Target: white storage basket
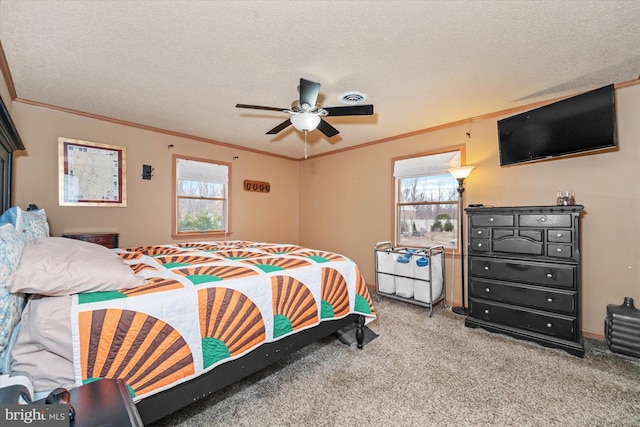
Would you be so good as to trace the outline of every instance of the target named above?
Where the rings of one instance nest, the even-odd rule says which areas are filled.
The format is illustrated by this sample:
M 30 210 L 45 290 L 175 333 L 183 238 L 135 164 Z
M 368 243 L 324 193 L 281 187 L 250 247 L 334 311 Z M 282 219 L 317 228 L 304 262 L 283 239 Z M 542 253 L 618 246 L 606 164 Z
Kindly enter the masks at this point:
M 416 260 L 416 276 L 414 298 L 419 301 L 429 303 L 435 301 L 441 296 L 443 284 L 442 275 L 442 254 L 440 253 L 429 258 L 423 257 Z M 428 263 L 420 262 L 423 258 Z M 428 282 L 423 280 L 430 280 Z
M 414 257 L 412 253 L 408 251 L 398 256 L 394 264 L 394 268 L 396 292 L 397 295 L 406 298 L 412 298 L 414 295 L 414 279 L 413 279 L 415 272 L 414 263 Z M 401 276 L 407 276 L 405 277 L 399 277 Z
M 398 256 L 398 254 L 388 251 L 376 251 L 377 260 L 378 276 L 378 290 L 385 293 L 392 294 L 396 293 L 395 277 L 393 276 L 395 263 Z

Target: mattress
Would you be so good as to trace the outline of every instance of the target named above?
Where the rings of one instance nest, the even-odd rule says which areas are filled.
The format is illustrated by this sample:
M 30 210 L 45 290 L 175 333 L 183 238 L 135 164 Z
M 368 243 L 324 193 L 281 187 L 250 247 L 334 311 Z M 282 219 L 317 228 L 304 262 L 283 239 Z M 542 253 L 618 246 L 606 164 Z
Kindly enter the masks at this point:
M 35 391 L 49 390 L 58 386 L 76 386 L 103 378 L 121 378 L 125 380 L 135 401 L 172 387 L 246 354 L 261 345 L 315 326 L 321 322 L 357 313 L 364 315 L 367 322 L 375 318 L 375 311 L 365 283 L 355 263 L 342 255 L 292 245 L 235 241 L 160 245 L 114 250 L 136 273 L 146 279 L 146 284 L 132 289 L 85 293 L 64 297 L 33 298 L 25 309 L 22 329 L 13 351 L 12 369 L 27 371 L 33 376 Z

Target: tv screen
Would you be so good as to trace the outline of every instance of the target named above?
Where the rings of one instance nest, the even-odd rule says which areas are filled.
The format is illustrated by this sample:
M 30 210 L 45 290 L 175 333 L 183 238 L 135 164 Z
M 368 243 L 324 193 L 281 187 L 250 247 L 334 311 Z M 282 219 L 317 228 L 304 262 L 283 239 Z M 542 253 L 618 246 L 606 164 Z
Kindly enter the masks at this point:
M 504 166 L 613 148 L 617 146 L 614 84 L 597 89 L 507 118 L 498 121 L 498 132 L 500 165 Z

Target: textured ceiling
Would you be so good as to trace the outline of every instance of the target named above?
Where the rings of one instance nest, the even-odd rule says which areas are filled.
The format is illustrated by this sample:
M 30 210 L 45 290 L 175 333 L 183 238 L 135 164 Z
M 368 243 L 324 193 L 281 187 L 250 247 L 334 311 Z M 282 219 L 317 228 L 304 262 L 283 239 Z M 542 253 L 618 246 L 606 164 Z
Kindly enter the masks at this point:
M 204 138 L 298 159 L 304 156 L 304 135 L 291 127 L 275 136 L 264 134 L 288 117 L 280 112 L 235 109 L 236 102 L 286 108 L 298 97 L 297 87 L 300 77 L 321 82 L 320 106 L 340 106 L 339 95 L 351 91 L 364 92 L 375 107 L 374 116 L 326 118 L 341 134 L 329 139 L 316 130 L 307 136 L 310 156 L 604 86 L 638 79 L 640 72 L 640 1 L 97 1 L 30 1 L 0 0 L 0 38 L 18 99 L 35 102 Z

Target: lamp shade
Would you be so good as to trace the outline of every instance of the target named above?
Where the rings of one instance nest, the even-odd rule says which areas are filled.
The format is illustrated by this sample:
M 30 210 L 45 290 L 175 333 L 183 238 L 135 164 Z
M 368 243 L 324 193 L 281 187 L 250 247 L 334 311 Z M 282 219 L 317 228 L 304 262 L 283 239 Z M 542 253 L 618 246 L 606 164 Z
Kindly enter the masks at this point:
M 290 120 L 293 125 L 297 130 L 302 131 L 311 131 L 315 129 L 318 125 L 320 121 L 320 117 L 316 114 L 306 113 L 302 112 L 291 116 Z
M 457 167 L 448 169 L 448 171 L 454 178 L 459 179 L 464 179 L 468 177 L 474 167 L 475 166 L 459 166 L 461 167 Z

